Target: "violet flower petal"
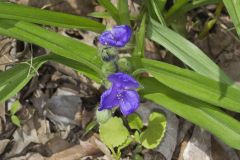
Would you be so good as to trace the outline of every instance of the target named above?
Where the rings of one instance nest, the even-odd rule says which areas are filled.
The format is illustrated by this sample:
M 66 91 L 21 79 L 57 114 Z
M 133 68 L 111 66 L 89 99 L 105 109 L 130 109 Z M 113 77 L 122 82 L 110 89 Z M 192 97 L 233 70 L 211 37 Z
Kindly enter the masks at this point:
M 117 98 L 117 89 L 116 89 L 112 87 L 110 88 L 104 92 L 101 96 L 100 105 L 98 110 L 100 111 L 104 109 L 110 109 L 118 105 L 119 104 L 119 100 Z
M 123 115 L 128 115 L 132 113 L 137 110 L 140 104 L 140 98 L 137 92 L 133 90 L 126 90 L 121 93 L 121 99 L 119 101 L 120 109 Z
M 130 89 L 135 89 L 139 88 L 140 85 L 139 84 L 134 78 L 129 75 L 124 73 L 119 72 L 117 73 L 111 74 L 108 78 L 109 81 L 112 82 L 113 85 L 119 88 Z
M 111 29 L 113 30 L 106 31 L 101 34 L 98 39 L 99 41 L 102 45 L 106 45 L 116 47 L 123 47 L 127 44 L 131 37 L 132 33 L 132 32 L 131 28 L 127 25 L 122 25 L 118 26 L 115 26 Z

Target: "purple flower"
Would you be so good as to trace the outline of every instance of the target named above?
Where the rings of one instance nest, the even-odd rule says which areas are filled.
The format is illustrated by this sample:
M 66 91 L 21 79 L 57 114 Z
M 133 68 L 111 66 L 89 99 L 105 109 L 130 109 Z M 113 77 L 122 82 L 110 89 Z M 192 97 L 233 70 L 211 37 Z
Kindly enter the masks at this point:
M 122 25 L 118 26 L 114 26 L 111 30 L 103 32 L 99 37 L 98 39 L 101 44 L 104 45 L 115 47 L 124 47 L 129 40 L 130 40 L 132 33 L 132 32 L 131 28 L 127 25 Z
M 119 106 L 121 111 L 123 115 L 127 115 L 133 113 L 139 107 L 140 103 L 140 99 L 138 94 L 136 90 L 139 86 L 139 84 L 135 79 L 128 75 L 120 72 L 119 73 L 115 73 L 109 76 L 108 79 L 112 84 L 112 86 L 102 94 L 99 108 L 98 110 L 100 111 L 106 109 L 111 109 L 114 107 Z

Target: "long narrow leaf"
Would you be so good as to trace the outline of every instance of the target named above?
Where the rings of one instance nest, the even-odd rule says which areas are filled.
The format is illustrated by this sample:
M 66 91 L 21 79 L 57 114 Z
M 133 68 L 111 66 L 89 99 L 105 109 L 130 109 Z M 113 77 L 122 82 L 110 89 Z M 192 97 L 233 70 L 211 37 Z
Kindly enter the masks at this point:
M 152 78 L 148 79 L 144 78 L 141 83 L 144 87 L 142 93 L 145 98 L 153 101 L 154 102 L 163 106 L 169 110 L 190 121 L 207 130 L 227 144 L 232 147 L 236 149 L 240 149 L 240 123 L 236 120 L 230 116 L 213 106 L 193 98 L 186 96 L 171 89 L 163 85 L 154 79 Z
M 226 7 L 234 24 L 236 29 L 239 36 L 240 38 L 240 0 L 223 0 L 224 4 Z
M 230 85 L 213 80 L 189 70 L 180 68 L 166 63 L 159 62 L 154 60 L 142 59 L 142 64 L 144 68 L 145 68 L 159 81 L 170 88 L 177 91 L 200 100 L 210 103 L 217 106 L 223 107 L 223 108 L 237 112 L 240 112 L 240 90 Z
M 139 29 L 136 33 L 135 39 L 136 43 L 136 47 L 135 47 L 133 52 L 133 56 L 144 57 L 145 40 L 146 24 L 146 15 L 143 15 L 142 21 Z
M 98 83 L 101 83 L 102 79 L 101 80 L 101 76 L 87 66 L 75 60 L 69 59 L 65 57 L 60 56 L 55 54 L 52 54 L 48 56 L 47 59 L 48 60 L 54 61 L 65 65 L 83 74 L 89 78 L 93 80 Z
M 151 5 L 159 21 L 162 25 L 167 26 L 164 18 L 162 14 L 162 11 L 160 7 L 159 8 L 160 2 L 157 0 L 150 0 Z
M 206 5 L 210 4 L 214 4 L 222 2 L 222 0 L 194 0 L 190 2 L 189 0 L 184 6 L 183 4 L 180 8 L 176 8 L 174 11 L 170 9 L 166 14 L 165 17 L 166 18 L 168 22 L 176 18 L 177 18 L 183 14 L 184 14 L 189 11 L 196 8 Z
M 46 55 L 34 58 L 32 61 L 32 67 L 30 61 L 23 63 L 18 64 L 13 67 L 10 69 L 4 72 L 0 72 L 0 102 L 2 102 L 8 99 L 16 94 L 28 83 L 33 76 L 37 74 L 37 70 L 41 67 L 42 64 L 50 60 L 53 61 L 61 63 L 74 69 L 75 70 L 80 72 L 99 83 L 101 82 L 101 77 L 98 76 L 98 74 L 86 66 L 78 62 L 58 55 L 52 54 L 48 55 Z
M 84 17 L 77 16 L 63 13 L 44 10 L 27 6 L 20 5 L 9 3 L 0 2 L 0 18 L 8 19 L 21 20 L 34 23 L 47 25 L 58 26 L 58 27 L 73 28 L 83 29 L 101 32 L 105 29 L 105 26 L 102 24 Z
M 114 20 L 118 23 L 120 23 L 118 9 L 114 6 L 110 0 L 98 0 L 98 1 L 110 14 Z
M 42 28 L 33 24 L 32 24 L 25 22 L 10 20 L 0 20 L 0 34 L 8 36 L 25 41 L 38 45 L 64 57 L 75 60 L 87 66 L 93 70 L 97 73 L 101 74 L 101 61 L 97 59 L 97 50 L 94 48 L 80 42 L 76 40 L 66 37 L 60 35 L 54 32 L 49 31 Z
M 24 63 L 18 64 L 16 65 L 12 68 L 4 72 L 1 72 L 0 75 L 0 102 L 2 102 L 13 96 L 22 89 L 35 74 L 39 67 L 46 61 L 47 61 L 46 56 L 42 56 L 42 57 L 35 58 L 32 62 L 32 67 L 30 64 Z
M 130 15 L 128 5 L 128 0 L 119 0 L 118 3 L 118 4 L 119 20 L 121 24 L 125 24 L 130 25 Z
M 189 41 L 187 40 L 183 37 L 171 30 L 166 27 L 165 27 L 153 20 L 151 20 L 151 22 L 148 28 L 147 35 L 148 33 L 149 38 L 163 46 L 182 61 L 193 69 L 197 72 L 205 76 L 213 79 L 219 81 L 225 82 L 231 84 L 232 82 L 218 66 L 197 47 Z

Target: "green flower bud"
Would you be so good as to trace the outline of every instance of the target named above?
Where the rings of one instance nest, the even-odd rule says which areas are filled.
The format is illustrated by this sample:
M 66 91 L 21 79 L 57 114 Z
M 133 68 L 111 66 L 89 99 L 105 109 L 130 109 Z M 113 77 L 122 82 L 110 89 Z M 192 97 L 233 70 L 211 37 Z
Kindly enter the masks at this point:
M 108 122 L 106 121 L 112 117 L 112 111 L 107 109 L 104 110 L 100 111 L 97 110 L 96 113 L 97 122 L 99 123 L 103 123 Z
M 98 50 L 99 54 L 100 54 L 101 58 L 104 62 L 114 62 L 118 60 L 118 50 L 116 48 L 112 47 L 104 46 L 100 46 Z
M 132 66 L 130 62 L 127 58 L 120 58 L 117 62 L 118 68 L 120 72 L 124 72 L 128 73 L 132 71 Z
M 117 67 L 115 63 L 111 62 L 105 62 L 104 64 L 103 62 L 102 69 L 101 68 L 102 72 L 106 77 L 111 74 L 116 72 L 117 71 Z

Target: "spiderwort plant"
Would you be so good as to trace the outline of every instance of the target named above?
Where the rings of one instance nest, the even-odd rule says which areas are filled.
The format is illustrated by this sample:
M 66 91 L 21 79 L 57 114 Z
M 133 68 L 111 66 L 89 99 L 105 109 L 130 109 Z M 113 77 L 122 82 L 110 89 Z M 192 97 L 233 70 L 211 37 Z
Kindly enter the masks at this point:
M 180 10 L 175 10 L 181 1 L 174 3 L 169 10 L 165 9 L 165 2 L 160 4 L 155 1 L 144 1 L 144 5 L 140 15 L 132 16 L 131 22 L 136 28 L 134 57 L 131 61 L 134 65 L 132 70 L 135 72 L 142 69 L 150 74 L 152 77 L 141 76 L 140 82 L 145 88 L 140 92 L 144 98 L 158 104 L 201 127 L 209 131 L 228 145 L 236 149 L 240 149 L 240 128 L 239 121 L 235 119 L 223 110 L 221 108 L 239 113 L 240 95 L 240 91 L 239 86 L 235 86 L 232 82 L 211 59 L 196 46 L 180 34 L 174 31 L 174 19 L 192 9 L 189 5 L 193 4 L 194 2 L 183 5 Z M 98 59 L 93 59 L 96 55 L 96 49 L 83 43 L 71 39 L 48 30 L 41 27 L 45 25 L 83 29 L 101 32 L 105 29 L 105 26 L 97 22 L 83 17 L 70 15 L 29 7 L 13 4 L 1 2 L 0 7 L 0 13 L 1 17 L 0 26 L 0 34 L 38 45 L 54 53 L 33 58 L 31 67 L 37 70 L 44 63 L 49 60 L 53 60 L 73 68 L 100 83 L 104 75 L 106 77 L 120 71 L 125 73 L 129 73 L 128 62 L 124 60 L 120 61 L 117 50 L 127 44 L 131 38 L 132 31 L 130 27 L 125 25 L 114 27 L 110 30 L 103 32 L 99 38 L 103 53 L 102 55 L 102 62 Z M 29 67 L 28 62 L 15 65 L 10 69 L 0 73 L 0 102 L 3 102 L 15 95 L 26 85 L 35 74 L 35 71 L 29 75 Z M 121 118 L 115 117 L 110 119 L 105 123 L 100 124 L 100 134 L 101 138 L 108 147 L 113 147 L 124 148 L 120 145 L 126 146 L 126 142 L 129 134 Z M 147 60 L 144 56 L 144 46 L 145 38 L 148 38 L 161 45 L 195 71 L 195 72 L 155 60 Z M 128 9 L 127 0 L 119 0 L 117 6 L 112 5 L 111 1 L 99 0 L 97 1 L 104 6 L 107 12 L 120 24 L 128 24 L 130 15 Z M 101 112 L 106 112 L 113 113 L 104 105 L 108 97 L 116 98 L 116 91 L 121 92 L 121 97 L 123 97 L 131 91 L 136 91 L 137 88 L 116 87 L 116 84 L 123 84 L 114 81 L 109 89 L 103 94 L 102 99 Z M 157 118 L 155 114 L 149 118 L 154 121 L 152 125 L 148 123 L 149 130 L 142 135 L 134 136 L 135 141 L 139 137 L 143 140 L 142 144 L 151 143 L 153 139 L 156 143 L 158 141 L 152 137 L 158 128 L 154 125 L 161 126 L 155 122 L 162 121 L 163 117 Z M 223 2 L 232 17 L 234 24 L 239 24 L 235 14 L 240 15 L 240 9 L 235 9 L 240 5 L 232 5 L 231 0 L 223 0 Z M 211 2 L 206 0 L 202 0 L 198 5 L 200 6 L 217 2 Z M 125 71 L 119 69 L 121 65 L 127 66 Z M 165 20 L 172 29 L 165 27 Z M 216 9 L 223 8 L 221 2 Z M 98 69 L 104 65 L 105 71 Z M 120 106 L 120 101 L 113 102 Z M 129 125 L 132 131 L 136 128 Z M 140 18 L 142 22 L 140 26 L 138 26 Z M 36 14 L 29 16 L 28 12 Z M 144 139 L 148 135 L 150 140 Z M 115 148 L 110 150 L 114 153 Z M 163 14 L 162 9 L 167 13 Z M 218 132 L 224 130 L 224 133 Z M 143 126 L 143 130 L 147 127 Z M 17 11 L 18 16 L 15 16 Z
M 108 79 L 112 84 L 112 86 L 102 94 L 99 109 L 99 111 L 106 109 L 111 109 L 114 107 L 119 106 L 121 111 L 123 115 L 128 115 L 134 112 L 139 106 L 139 96 L 136 90 L 138 87 L 139 89 L 139 83 L 132 77 L 131 76 L 124 73 L 118 72 L 119 73 L 114 73 L 109 76 L 108 75 Z M 129 41 L 131 37 L 132 33 L 132 32 L 131 28 L 127 25 L 119 25 L 121 26 L 116 26 L 111 29 L 111 30 L 103 32 L 99 37 L 99 42 L 103 45 L 110 47 L 124 47 Z M 117 64 L 116 62 L 115 65 Z
M 126 58 L 119 58 L 118 53 L 118 49 L 125 46 L 129 41 L 131 39 L 132 31 L 130 27 L 126 25 L 114 26 L 111 30 L 103 32 L 98 39 L 101 44 L 100 48 L 100 52 L 101 58 L 103 62 L 102 71 L 105 75 L 107 79 L 112 85 L 108 88 L 107 83 L 106 84 L 107 90 L 102 94 L 98 110 L 96 113 L 97 119 L 100 125 L 99 130 L 100 136 L 103 141 L 109 148 L 112 152 L 114 159 L 120 159 L 121 155 L 120 148 L 124 148 L 131 143 L 132 139 L 127 140 L 130 135 L 129 131 L 127 129 L 123 124 L 122 119 L 117 117 L 112 117 L 112 109 L 115 107 L 120 107 L 120 110 L 124 116 L 134 113 L 140 106 L 140 96 L 136 90 L 140 85 L 133 77 L 123 72 L 127 72 L 130 70 L 131 66 Z M 109 131 L 112 134 L 118 133 L 117 136 L 112 137 L 112 135 L 109 135 Z M 116 154 L 113 147 L 118 147 Z

